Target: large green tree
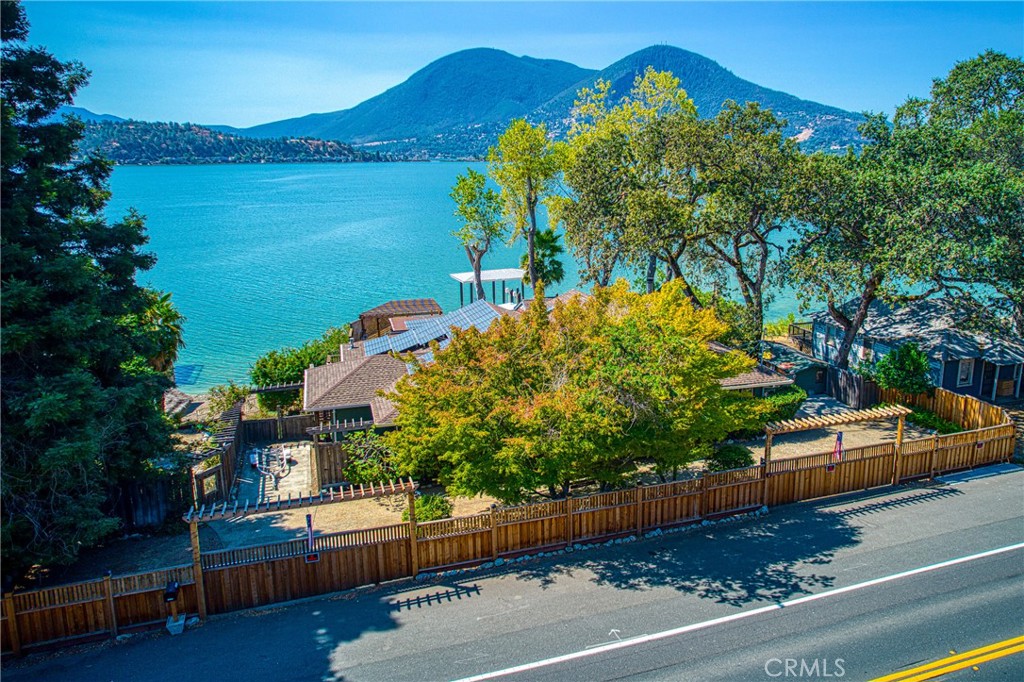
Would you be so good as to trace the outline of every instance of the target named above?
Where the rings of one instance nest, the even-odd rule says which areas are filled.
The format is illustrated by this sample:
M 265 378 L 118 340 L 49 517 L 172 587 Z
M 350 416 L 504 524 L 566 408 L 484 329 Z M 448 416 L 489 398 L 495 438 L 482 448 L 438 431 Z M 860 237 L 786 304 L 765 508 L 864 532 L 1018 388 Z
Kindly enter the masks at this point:
M 841 158 L 815 154 L 804 167 L 801 214 L 807 226 L 789 257 L 790 275 L 806 303 L 825 299 L 832 318 L 845 331 L 838 352 L 838 366 L 848 367 L 850 349 L 872 303 L 879 299 L 895 302 L 945 292 L 983 312 L 998 308 L 998 303 L 1007 301 L 1019 334 L 1024 331 L 1024 184 L 1015 151 L 1024 139 L 1019 95 L 1024 74 L 1020 60 L 1003 59 L 988 53 L 954 68 L 946 79 L 936 80 L 932 100 L 910 100 L 900 107 L 892 124 L 883 115 L 870 116 L 861 130 L 868 141 L 859 155 L 851 153 Z
M 539 490 L 553 496 L 565 496 L 574 480 L 595 480 L 607 487 L 633 482 L 641 465 L 651 464 L 664 475 L 709 453 L 710 445 L 741 425 L 748 407 L 722 389 L 718 380 L 748 369 L 753 361 L 739 353 L 718 354 L 708 345 L 725 327 L 710 310 L 694 310 L 677 282 L 670 282 L 652 295 L 640 296 L 621 281 L 611 288 L 597 288 L 592 296 L 557 303 L 550 316 L 539 294 L 522 317 L 503 316 L 485 334 L 472 329 L 454 333 L 450 345 L 410 376 L 401 380 L 393 397 L 399 408 L 398 429 L 387 436 L 401 474 L 440 479 L 453 494 L 489 494 L 507 502 L 518 502 Z
M 500 136 L 497 146 L 491 148 L 488 155 L 489 175 L 500 186 L 505 216 L 512 222 L 512 239 L 525 238 L 527 243 L 528 271 L 531 287 L 536 288 L 538 278 L 535 263 L 535 239 L 538 229 L 537 207 L 551 194 L 560 165 L 556 146 L 549 140 L 545 124 L 534 126 L 523 119 L 515 119 Z
M 468 168 L 466 175 L 459 175 L 450 195 L 456 204 L 455 215 L 462 219 L 463 225 L 452 234 L 458 238 L 464 248 L 472 268 L 477 299 L 485 299 L 485 293 L 481 279 L 482 258 L 490 250 L 493 240 L 501 238 L 505 232 L 505 227 L 502 221 L 502 204 L 500 195 L 486 186 L 487 176 Z
M 147 459 L 171 451 L 167 424 L 158 405 L 169 380 L 149 364 L 164 344 L 152 328 L 125 322 L 146 312 L 152 297 L 136 283 L 136 274 L 151 267 L 156 259 L 142 250 L 147 241 L 142 218 L 134 212 L 111 224 L 104 218 L 110 164 L 100 159 L 75 160 L 76 145 L 83 133 L 80 122 L 51 120 L 59 105 L 70 104 L 77 90 L 87 82 L 88 71 L 78 62 L 60 62 L 43 49 L 27 45 L 28 25 L 21 5 L 4 1 L 0 15 L 2 26 L 2 133 L 0 153 L 2 320 L 0 395 L 2 399 L 2 545 L 5 576 L 15 576 L 32 564 L 70 563 L 81 548 L 93 545 L 119 525 L 103 512 L 110 489 L 141 474 Z
M 920 256 L 918 276 L 933 283 L 933 291 L 942 291 L 976 314 L 977 322 L 988 325 L 1003 323 L 1019 336 L 1024 336 L 1024 61 L 990 50 L 973 59 L 956 64 L 946 78 L 934 81 L 930 100 L 910 100 L 898 109 L 889 145 L 904 157 L 927 160 L 926 173 L 930 199 L 919 207 L 920 222 L 930 229 L 927 250 Z
M 784 123 L 755 103 L 739 104 L 728 100 L 717 117 L 699 123 L 708 130 L 703 136 L 677 135 L 678 145 L 699 146 L 686 155 L 697 155 L 696 174 L 708 189 L 698 212 L 698 239 L 702 270 L 731 289 L 738 290 L 746 312 L 741 335 L 748 341 L 760 340 L 763 332 L 765 308 L 780 280 L 780 264 L 786 247 L 780 233 L 794 222 L 796 211 L 796 175 L 803 159 L 796 142 L 783 136 Z
M 700 145 L 681 146 L 678 138 L 700 134 L 694 105 L 673 75 L 650 68 L 638 75 L 629 94 L 616 103 L 611 102 L 610 83 L 603 81 L 580 91 L 574 112 L 575 120 L 564 155 L 564 179 L 570 193 L 553 201 L 554 214 L 565 226 L 567 244 L 583 264 L 582 279 L 606 285 L 617 266 L 643 274 L 649 292 L 654 290 L 657 265 L 661 261 L 672 278 L 680 280 L 692 304 L 698 302 L 687 268 L 695 228 L 694 215 L 705 190 L 693 171 L 695 155 L 689 152 Z

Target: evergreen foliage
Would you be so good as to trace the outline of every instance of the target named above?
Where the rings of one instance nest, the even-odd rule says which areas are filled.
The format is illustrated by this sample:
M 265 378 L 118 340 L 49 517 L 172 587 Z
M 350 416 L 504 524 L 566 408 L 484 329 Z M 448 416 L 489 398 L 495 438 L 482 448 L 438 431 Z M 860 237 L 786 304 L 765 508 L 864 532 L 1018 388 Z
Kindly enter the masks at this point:
M 443 495 L 437 494 L 426 494 L 416 498 L 416 511 L 417 523 L 421 523 L 450 518 L 454 510 L 454 506 L 450 500 Z M 404 509 L 402 515 L 402 521 L 409 522 L 409 509 Z
M 321 365 L 327 362 L 328 356 L 337 354 L 342 344 L 347 343 L 349 336 L 348 326 L 328 329 L 320 338 L 308 341 L 297 347 L 286 347 L 270 351 L 256 360 L 249 372 L 250 379 L 255 387 L 302 382 L 305 370 L 311 365 Z M 261 409 L 272 412 L 302 409 L 300 390 L 288 391 L 261 393 L 257 395 L 257 401 Z
M 706 470 L 713 472 L 725 471 L 754 466 L 754 456 L 746 447 L 732 444 L 725 444 L 717 447 L 705 461 Z
M 28 25 L 21 5 L 4 1 L 2 7 L 2 137 L 0 141 L 2 210 L 0 244 L 2 280 L 2 466 L 2 550 L 4 575 L 14 577 L 33 564 L 53 565 L 72 562 L 81 548 L 92 546 L 118 527 L 120 521 L 105 514 L 106 501 L 113 488 L 147 473 L 147 460 L 170 453 L 169 425 L 158 405 L 169 380 L 161 371 L 169 366 L 177 334 L 161 328 L 161 317 L 139 324 L 160 294 L 138 286 L 136 275 L 152 266 L 156 258 L 142 250 L 147 241 L 142 219 L 135 211 L 110 224 L 104 216 L 110 163 L 94 157 L 75 160 L 82 123 L 48 121 L 59 106 L 71 103 L 76 91 L 86 83 L 89 72 L 78 62 L 60 62 L 43 49 L 27 45 Z
M 897 346 L 865 372 L 884 389 L 891 389 L 910 394 L 932 393 L 934 389 L 929 358 L 916 344 L 911 342 Z

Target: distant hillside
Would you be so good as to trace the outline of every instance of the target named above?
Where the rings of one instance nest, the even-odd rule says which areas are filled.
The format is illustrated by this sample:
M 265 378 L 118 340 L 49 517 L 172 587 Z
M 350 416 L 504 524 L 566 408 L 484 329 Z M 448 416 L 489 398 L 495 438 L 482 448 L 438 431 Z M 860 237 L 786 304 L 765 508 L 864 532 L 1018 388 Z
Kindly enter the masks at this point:
M 565 62 L 514 56 L 500 50 L 479 48 L 457 52 L 439 59 L 413 74 L 408 80 L 348 110 L 306 116 L 243 129 L 238 133 L 256 136 L 300 135 L 365 143 L 425 137 L 497 123 L 504 123 L 534 109 L 593 72 Z
M 652 46 L 632 54 L 604 69 L 579 81 L 539 107 L 529 115 L 529 119 L 547 122 L 550 129 L 560 133 L 566 131 L 571 121 L 571 110 L 580 88 L 591 87 L 599 79 L 610 81 L 613 95 L 620 97 L 628 93 L 637 75 L 641 75 L 649 65 L 659 71 L 669 71 L 675 76 L 694 102 L 701 117 L 714 117 L 728 99 L 743 103 L 754 100 L 789 122 L 788 134 L 798 136 L 805 151 L 844 147 L 849 144 L 857 145 L 861 139 L 856 129 L 863 116 L 766 88 L 740 78 L 714 61 L 695 53 L 672 46 Z
M 799 139 L 804 150 L 837 149 L 861 143 L 856 127 L 864 119 L 858 114 L 798 98 L 745 81 L 713 61 L 698 54 L 670 46 L 654 46 L 632 54 L 596 73 L 564 62 L 518 57 L 491 48 L 461 51 L 430 63 L 403 83 L 351 109 L 284 120 L 244 129 L 217 128 L 241 135 L 266 136 L 297 135 L 349 140 L 355 147 L 430 158 L 482 157 L 511 118 L 522 117 L 547 124 L 557 134 L 564 134 L 570 123 L 572 106 L 579 88 L 592 86 L 599 77 L 611 81 L 617 95 L 627 93 L 635 77 L 649 66 L 676 74 L 704 117 L 714 116 L 725 100 L 757 101 L 789 121 L 788 133 Z
M 66 114 L 74 115 L 86 123 L 111 121 L 112 122 L 125 121 L 123 118 L 109 114 L 98 114 L 82 107 L 68 106 L 65 105 L 58 108 L 57 112 L 50 118 L 53 120 L 59 120 Z
M 80 147 L 80 153 L 98 153 L 118 164 L 146 165 L 163 164 L 252 163 L 329 162 L 376 161 L 387 157 L 377 153 L 355 150 L 349 145 L 337 142 L 305 138 L 259 139 L 228 134 L 187 123 L 157 123 L 118 120 L 88 123 Z

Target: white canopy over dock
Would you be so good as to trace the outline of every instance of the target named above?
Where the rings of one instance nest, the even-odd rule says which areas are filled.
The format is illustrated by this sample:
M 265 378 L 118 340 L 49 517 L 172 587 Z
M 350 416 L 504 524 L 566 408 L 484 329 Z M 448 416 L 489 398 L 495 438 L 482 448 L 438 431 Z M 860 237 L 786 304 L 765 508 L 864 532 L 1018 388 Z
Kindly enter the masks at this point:
M 492 303 L 497 303 L 496 286 L 497 281 L 502 283 L 502 291 L 501 302 L 506 303 L 506 296 L 517 291 L 519 300 L 523 299 L 525 286 L 523 282 L 525 271 L 519 268 L 505 268 L 501 269 L 481 270 L 481 283 L 491 282 L 492 286 Z M 469 301 L 475 301 L 474 274 L 471 270 L 471 272 L 451 273 L 450 277 L 458 282 L 460 287 L 460 306 L 465 305 L 463 285 L 469 285 L 470 296 Z M 511 289 L 507 288 L 505 283 L 510 281 L 514 283 Z

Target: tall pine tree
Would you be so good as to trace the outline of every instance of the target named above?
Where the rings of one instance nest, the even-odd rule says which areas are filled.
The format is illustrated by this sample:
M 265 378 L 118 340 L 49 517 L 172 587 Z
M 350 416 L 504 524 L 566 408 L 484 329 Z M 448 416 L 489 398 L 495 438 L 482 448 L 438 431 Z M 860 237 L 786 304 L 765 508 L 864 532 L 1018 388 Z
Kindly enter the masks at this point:
M 59 106 L 71 103 L 77 90 L 87 82 L 88 72 L 79 62 L 60 62 L 43 49 L 27 45 L 28 23 L 21 5 L 4 0 L 2 8 L 2 140 L 0 263 L 2 282 L 2 335 L 0 339 L 2 382 L 2 526 L 0 530 L 5 578 L 11 579 L 33 564 L 49 565 L 72 562 L 80 548 L 94 544 L 119 526 L 118 521 L 103 512 L 115 486 L 140 475 L 147 459 L 169 452 L 168 428 L 158 405 L 168 380 L 147 361 L 161 351 L 161 340 L 153 330 L 130 323 L 144 313 L 150 298 L 136 282 L 136 272 L 150 268 L 156 259 L 141 250 L 147 241 L 142 218 L 134 212 L 112 225 L 104 217 L 110 163 L 94 158 L 75 160 L 76 145 L 83 135 L 81 122 L 53 119 Z

